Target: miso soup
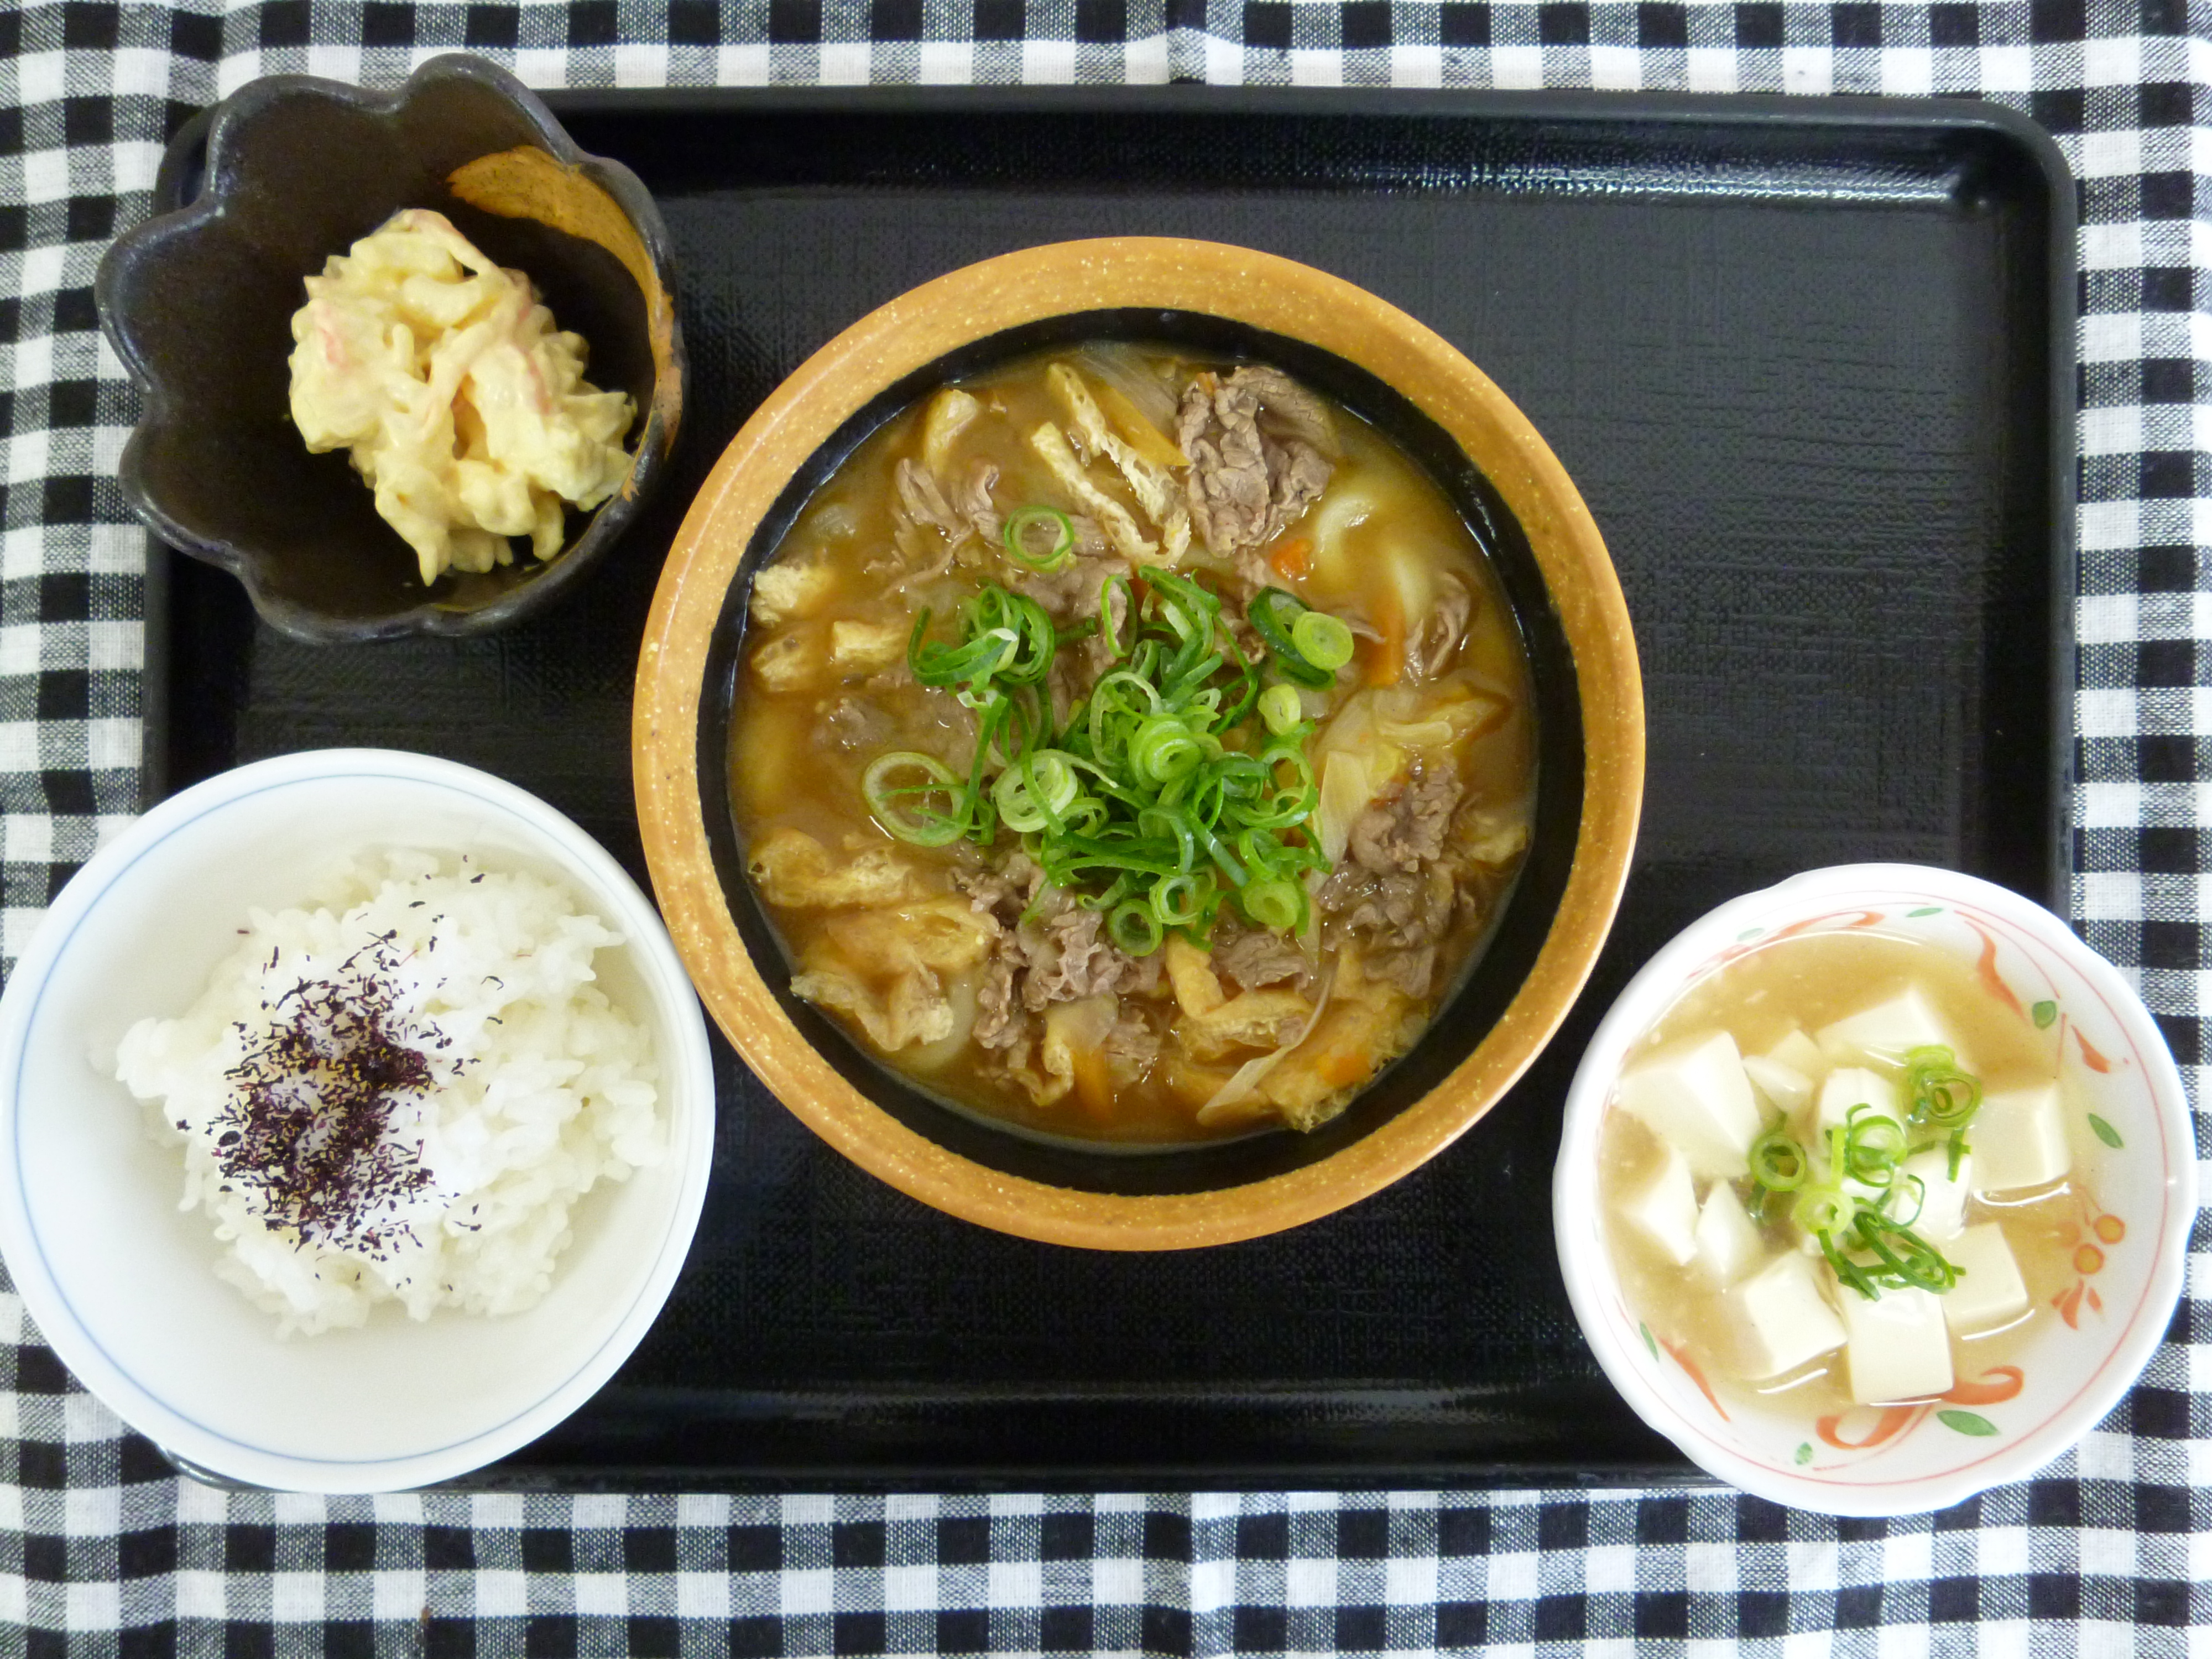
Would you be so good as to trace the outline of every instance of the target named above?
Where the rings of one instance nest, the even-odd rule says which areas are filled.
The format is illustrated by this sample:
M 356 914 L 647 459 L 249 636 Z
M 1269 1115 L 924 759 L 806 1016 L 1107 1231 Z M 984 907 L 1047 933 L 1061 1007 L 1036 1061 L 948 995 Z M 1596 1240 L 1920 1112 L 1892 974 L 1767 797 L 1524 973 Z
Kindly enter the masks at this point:
M 2076 1172 L 2075 1120 L 2061 1074 L 2058 1035 L 1978 979 L 1974 966 L 1926 943 L 1856 929 L 1778 939 L 1727 965 L 1687 993 L 1632 1053 L 1601 1131 L 1599 1188 L 1606 1234 L 1626 1302 L 1651 1337 L 1721 1393 L 1779 1397 L 1813 1419 L 1869 1405 L 1936 1399 L 1993 1373 L 2079 1279 L 2078 1253 L 2112 1225 Z

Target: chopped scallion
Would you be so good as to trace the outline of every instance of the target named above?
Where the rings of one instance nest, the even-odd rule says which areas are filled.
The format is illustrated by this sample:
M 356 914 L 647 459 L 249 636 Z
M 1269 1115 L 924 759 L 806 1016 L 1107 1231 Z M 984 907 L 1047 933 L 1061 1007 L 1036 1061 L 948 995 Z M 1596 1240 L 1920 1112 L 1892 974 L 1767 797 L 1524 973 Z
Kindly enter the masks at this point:
M 1066 565 L 1073 556 L 1075 536 L 1071 516 L 1054 507 L 1039 504 L 1021 507 L 1008 517 L 1003 531 L 1003 542 L 1009 556 L 1025 568 L 1041 574 L 1053 574 Z
M 1304 720 L 1303 705 L 1297 688 L 1288 684 L 1277 684 L 1268 688 L 1259 696 L 1258 708 L 1264 723 L 1270 732 L 1279 737 L 1293 730 Z
M 1350 661 L 1353 653 L 1353 636 L 1349 627 L 1338 617 L 1320 611 L 1308 611 L 1296 617 L 1291 629 L 1291 641 L 1304 659 L 1316 669 L 1333 672 Z

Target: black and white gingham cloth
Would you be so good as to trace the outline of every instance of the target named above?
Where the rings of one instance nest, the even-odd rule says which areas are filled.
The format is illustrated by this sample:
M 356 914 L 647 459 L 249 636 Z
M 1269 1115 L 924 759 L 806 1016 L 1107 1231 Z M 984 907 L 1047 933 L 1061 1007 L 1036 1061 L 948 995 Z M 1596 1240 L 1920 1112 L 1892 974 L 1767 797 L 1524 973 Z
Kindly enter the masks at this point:
M 136 803 L 143 541 L 111 478 L 135 404 L 95 325 L 90 283 L 106 241 L 143 214 L 163 140 L 187 114 L 261 74 L 294 70 L 388 85 L 438 50 L 481 50 L 541 87 L 903 82 L 1206 82 L 1980 95 L 2027 110 L 2057 135 L 2082 185 L 2079 919 L 2097 946 L 2139 978 L 2202 1100 L 2206 742 L 2212 738 L 2212 9 L 2177 0 L 1966 3 L 1281 3 L 1277 0 L 585 0 L 571 5 L 279 0 L 234 9 L 0 0 L 0 957 L 12 963 L 57 888 Z M 2166 1344 L 2126 1405 L 2048 1475 L 1929 1518 L 1843 1523 L 1723 1493 L 1175 1494 L 1060 1498 L 401 1497 L 337 1500 L 225 1494 L 180 1480 L 64 1374 L 0 1277 L 0 1653 L 1258 1653 L 1656 1646 L 1739 1638 L 1753 1650 L 2182 1653 L 2212 1607 L 2212 1351 L 2200 1230 L 2191 1287 Z

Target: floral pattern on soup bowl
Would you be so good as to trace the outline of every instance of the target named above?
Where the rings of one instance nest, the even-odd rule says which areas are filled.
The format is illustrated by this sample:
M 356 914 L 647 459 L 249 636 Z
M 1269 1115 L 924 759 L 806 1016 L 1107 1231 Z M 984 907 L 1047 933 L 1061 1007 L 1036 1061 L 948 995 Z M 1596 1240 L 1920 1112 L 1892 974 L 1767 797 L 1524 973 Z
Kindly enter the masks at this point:
M 1651 961 L 1620 997 L 1588 1048 L 1570 1092 L 1554 1186 L 1554 1233 L 1569 1294 L 1584 1333 L 1607 1375 L 1641 1417 L 1706 1471 L 1751 1493 L 1786 1504 L 1837 1514 L 1880 1516 L 1936 1510 L 2033 1472 L 2074 1445 L 2117 1404 L 2158 1348 L 2180 1292 L 2196 1204 L 2196 1149 L 2190 1106 L 2175 1065 L 2152 1018 L 2126 980 L 2051 913 L 2008 890 L 1958 872 L 1903 865 L 1859 865 L 1815 871 L 1728 903 L 1688 927 Z M 1689 1352 L 1660 1339 L 1627 1304 L 1605 1235 L 1599 1200 L 1600 1132 L 1626 1060 L 1642 1038 L 1693 986 L 1777 939 L 1868 928 L 1936 947 L 1968 965 L 1983 991 L 2056 1047 L 2078 1198 L 2067 1238 L 2069 1283 L 2039 1299 L 2030 1328 L 1991 1365 L 1966 1364 L 1943 1396 L 1815 1415 L 1740 1391 L 1721 1394 Z

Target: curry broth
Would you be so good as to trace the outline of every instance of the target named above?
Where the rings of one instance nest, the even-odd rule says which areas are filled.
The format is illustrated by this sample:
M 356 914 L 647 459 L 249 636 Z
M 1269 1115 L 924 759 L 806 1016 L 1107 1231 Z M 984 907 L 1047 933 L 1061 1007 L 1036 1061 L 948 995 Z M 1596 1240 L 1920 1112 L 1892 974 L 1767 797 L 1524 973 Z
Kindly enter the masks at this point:
M 988 850 L 963 839 L 939 848 L 907 844 L 872 816 L 861 785 L 870 762 L 888 750 L 925 752 L 964 775 L 976 741 L 975 718 L 950 691 L 918 685 L 905 670 L 904 637 L 926 607 L 937 633 L 986 580 L 1015 586 L 1023 574 L 998 548 L 938 574 L 899 550 L 902 529 L 893 471 L 921 444 L 926 399 L 871 434 L 806 504 L 769 562 L 817 562 L 830 575 L 818 602 L 805 617 L 776 628 L 749 627 L 729 751 L 732 793 L 742 843 L 749 848 L 786 828 L 803 831 L 839 857 L 890 852 L 915 867 L 928 896 L 951 897 L 1019 841 L 1001 824 Z M 1405 597 L 1381 591 L 1412 556 L 1427 582 L 1445 573 L 1474 597 L 1473 615 L 1434 686 L 1494 701 L 1496 715 L 1452 749 L 1468 809 L 1525 823 L 1533 805 L 1535 740 L 1525 654 L 1498 580 L 1468 530 L 1435 483 L 1371 427 L 1332 404 L 1343 457 L 1322 500 L 1276 539 L 1276 548 L 1310 537 L 1316 518 L 1341 501 L 1324 556 L 1276 570 L 1272 580 L 1314 606 L 1365 624 Z M 1194 1115 L 1210 1085 L 1160 1063 L 1117 1067 L 1109 1101 L 1083 1091 L 1043 1104 L 963 1038 L 885 1051 L 835 1012 L 862 1046 L 928 1092 L 1046 1135 L 1146 1144 L 1191 1142 L 1251 1133 L 1249 1120 L 1203 1126 Z M 960 440 L 962 465 L 984 461 L 1000 469 L 992 498 L 1003 508 L 1064 497 L 1022 437 L 1039 423 L 1061 418 L 1042 377 L 1055 352 L 957 383 L 987 408 Z M 757 659 L 791 635 L 825 641 L 839 623 L 897 627 L 902 644 L 896 662 L 864 672 L 824 672 L 791 690 L 764 687 Z M 1436 987 L 1421 1011 L 1423 1024 L 1457 985 L 1490 933 L 1518 855 L 1474 914 L 1457 921 L 1442 945 Z M 763 903 L 795 963 L 830 946 L 844 915 L 837 909 L 775 904 Z M 1122 1000 L 1173 1042 L 1178 1005 L 1166 978 Z M 1364 640 L 1331 708 L 1358 689 L 1372 642 Z M 967 1021 L 976 987 L 948 975 L 945 991 Z M 1210 1079 L 1266 1050 L 1238 1049 L 1203 1072 Z M 1205 552 L 1194 540 L 1185 572 L 1208 570 Z M 1131 499 L 1101 467 L 1091 469 L 1108 495 Z M 1197 364 L 1162 351 L 1159 361 L 1183 376 Z
M 1796 1028 L 1810 1032 L 1917 985 L 1946 1021 L 1987 1094 L 2051 1080 L 2060 1069 L 2056 1031 L 2040 1031 L 1979 986 L 1972 965 L 1934 946 L 1879 933 L 1856 930 L 1774 940 L 1692 987 L 1626 1057 L 1628 1062 L 1679 1038 L 1724 1028 L 1745 1054 L 1764 1054 Z M 1656 1172 L 1665 1151 L 1646 1126 L 1616 1106 L 1608 1109 L 1600 1136 L 1598 1188 L 1605 1234 L 1626 1303 L 1659 1342 L 1687 1355 L 1723 1395 L 1761 1399 L 1815 1417 L 1853 1410 L 1842 1347 L 1773 1379 L 1745 1382 L 1726 1340 L 1722 1291 L 1695 1263 L 1677 1267 L 1620 1214 L 1626 1198 Z M 2028 1311 L 2000 1328 L 1950 1339 L 1955 1378 L 1966 1382 L 2013 1358 L 2076 1278 L 2072 1258 L 2097 1210 L 2082 1177 L 2082 1149 L 2075 1147 L 2074 1174 L 2045 1188 L 1968 1200 L 1965 1224 L 2000 1223 L 2028 1295 Z M 1787 1224 L 1777 1218 L 1760 1230 L 1767 1247 L 1796 1243 Z

